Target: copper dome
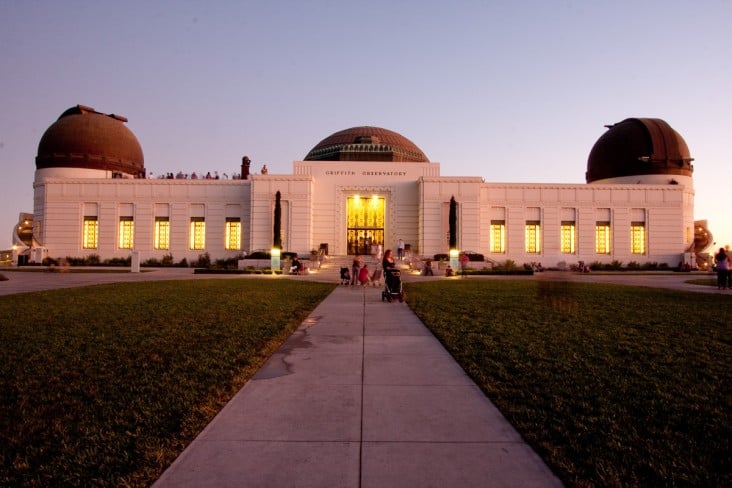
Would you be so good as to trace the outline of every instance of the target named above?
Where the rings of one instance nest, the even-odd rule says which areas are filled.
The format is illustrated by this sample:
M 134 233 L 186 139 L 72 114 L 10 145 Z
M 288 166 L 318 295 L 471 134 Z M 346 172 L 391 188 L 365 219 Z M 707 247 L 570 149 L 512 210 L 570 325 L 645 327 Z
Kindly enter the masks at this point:
M 83 168 L 118 172 L 136 176 L 145 173 L 143 152 L 138 141 L 132 132 L 125 126 L 126 118 L 115 114 L 102 114 L 89 107 L 78 105 L 67 110 L 46 130 L 39 143 L 35 169 L 54 168 Z
M 307 155 L 304 160 L 339 161 L 369 161 L 392 162 L 429 162 L 424 153 L 411 141 L 398 133 L 382 128 L 366 126 L 348 128 L 327 137 L 317 144 Z
M 682 137 L 663 120 L 655 118 L 629 118 L 615 124 L 607 126 L 609 130 L 599 138 L 589 153 L 586 176 L 587 183 L 608 178 L 642 175 L 671 175 L 692 176 L 693 169 L 688 146 Z

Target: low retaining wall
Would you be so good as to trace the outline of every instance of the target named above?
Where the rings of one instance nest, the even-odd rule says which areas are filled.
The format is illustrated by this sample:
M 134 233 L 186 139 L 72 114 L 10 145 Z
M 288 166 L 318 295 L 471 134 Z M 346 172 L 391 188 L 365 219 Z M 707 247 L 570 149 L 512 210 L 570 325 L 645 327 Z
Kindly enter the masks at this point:
M 271 259 L 239 259 L 237 265 L 237 269 L 245 269 L 249 268 L 258 269 L 269 269 L 271 266 Z M 301 261 L 305 267 L 312 269 L 319 269 L 320 265 L 320 261 L 313 261 L 305 259 L 301 259 Z M 285 272 L 289 272 L 290 260 L 280 260 L 280 269 L 283 269 Z

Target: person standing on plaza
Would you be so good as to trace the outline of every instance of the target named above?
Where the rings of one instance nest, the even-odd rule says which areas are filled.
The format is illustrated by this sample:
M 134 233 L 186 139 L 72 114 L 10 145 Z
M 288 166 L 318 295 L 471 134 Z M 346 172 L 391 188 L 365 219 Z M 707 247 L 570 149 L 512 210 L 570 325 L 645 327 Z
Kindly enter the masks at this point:
M 376 253 L 375 258 L 377 262 L 377 264 L 382 260 L 383 256 L 383 248 L 382 244 L 378 244 L 376 247 Z M 378 270 L 378 265 L 377 268 Z
M 467 268 L 469 264 L 469 257 L 467 254 L 463 253 L 459 255 L 459 260 L 461 275 L 465 277 L 467 276 Z
M 358 283 L 359 272 L 361 267 L 362 261 L 361 256 L 357 254 L 354 258 L 352 263 L 351 272 L 351 285 L 354 285 Z
M 400 238 L 398 241 L 397 246 L 397 256 L 399 260 L 403 260 L 404 256 L 405 245 L 404 241 Z
M 728 273 L 730 269 L 730 259 L 726 252 L 724 248 L 720 248 L 718 253 L 715 256 L 716 267 L 717 275 L 717 281 L 718 289 L 727 289 Z
M 424 264 L 424 266 L 422 270 L 422 275 L 425 276 L 434 276 L 434 274 L 432 266 L 432 261 L 431 259 L 427 259 Z

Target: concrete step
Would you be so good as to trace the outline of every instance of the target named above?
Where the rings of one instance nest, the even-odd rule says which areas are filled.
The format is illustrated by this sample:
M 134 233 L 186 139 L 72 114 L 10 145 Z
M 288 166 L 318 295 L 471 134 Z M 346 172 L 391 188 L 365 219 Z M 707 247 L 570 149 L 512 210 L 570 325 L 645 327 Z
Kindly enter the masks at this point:
M 340 269 L 345 266 L 350 271 L 354 256 L 327 256 L 320 264 L 319 268 L 308 261 L 304 261 L 310 269 L 311 274 L 319 274 L 318 278 L 324 281 L 329 281 L 340 282 Z M 367 265 L 371 273 L 378 268 L 381 269 L 381 264 L 374 256 L 362 256 L 363 263 Z

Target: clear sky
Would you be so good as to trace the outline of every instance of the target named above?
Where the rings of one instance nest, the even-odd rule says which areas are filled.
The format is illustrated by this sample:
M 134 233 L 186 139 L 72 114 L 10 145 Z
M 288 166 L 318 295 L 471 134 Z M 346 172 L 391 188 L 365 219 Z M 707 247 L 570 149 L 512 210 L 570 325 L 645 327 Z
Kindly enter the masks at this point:
M 589 151 L 608 125 L 632 117 L 662 117 L 685 138 L 694 159 L 695 219 L 707 219 L 718 244 L 732 244 L 732 158 L 730 151 L 732 132 L 732 1 L 446 1 L 442 0 L 146 1 L 0 0 L 0 168 L 0 248 L 8 248 L 19 211 L 32 212 L 34 162 L 40 137 L 65 109 L 80 103 L 104 112 L 124 115 L 143 148 L 146 169 L 158 175 L 169 171 L 236 173 L 243 155 L 249 155 L 257 172 L 265 162 L 271 173 L 291 173 L 292 164 L 328 135 L 353 126 L 372 125 L 394 130 L 416 143 L 432 161 L 441 163 L 441 175 L 478 176 L 494 182 L 583 183 Z

